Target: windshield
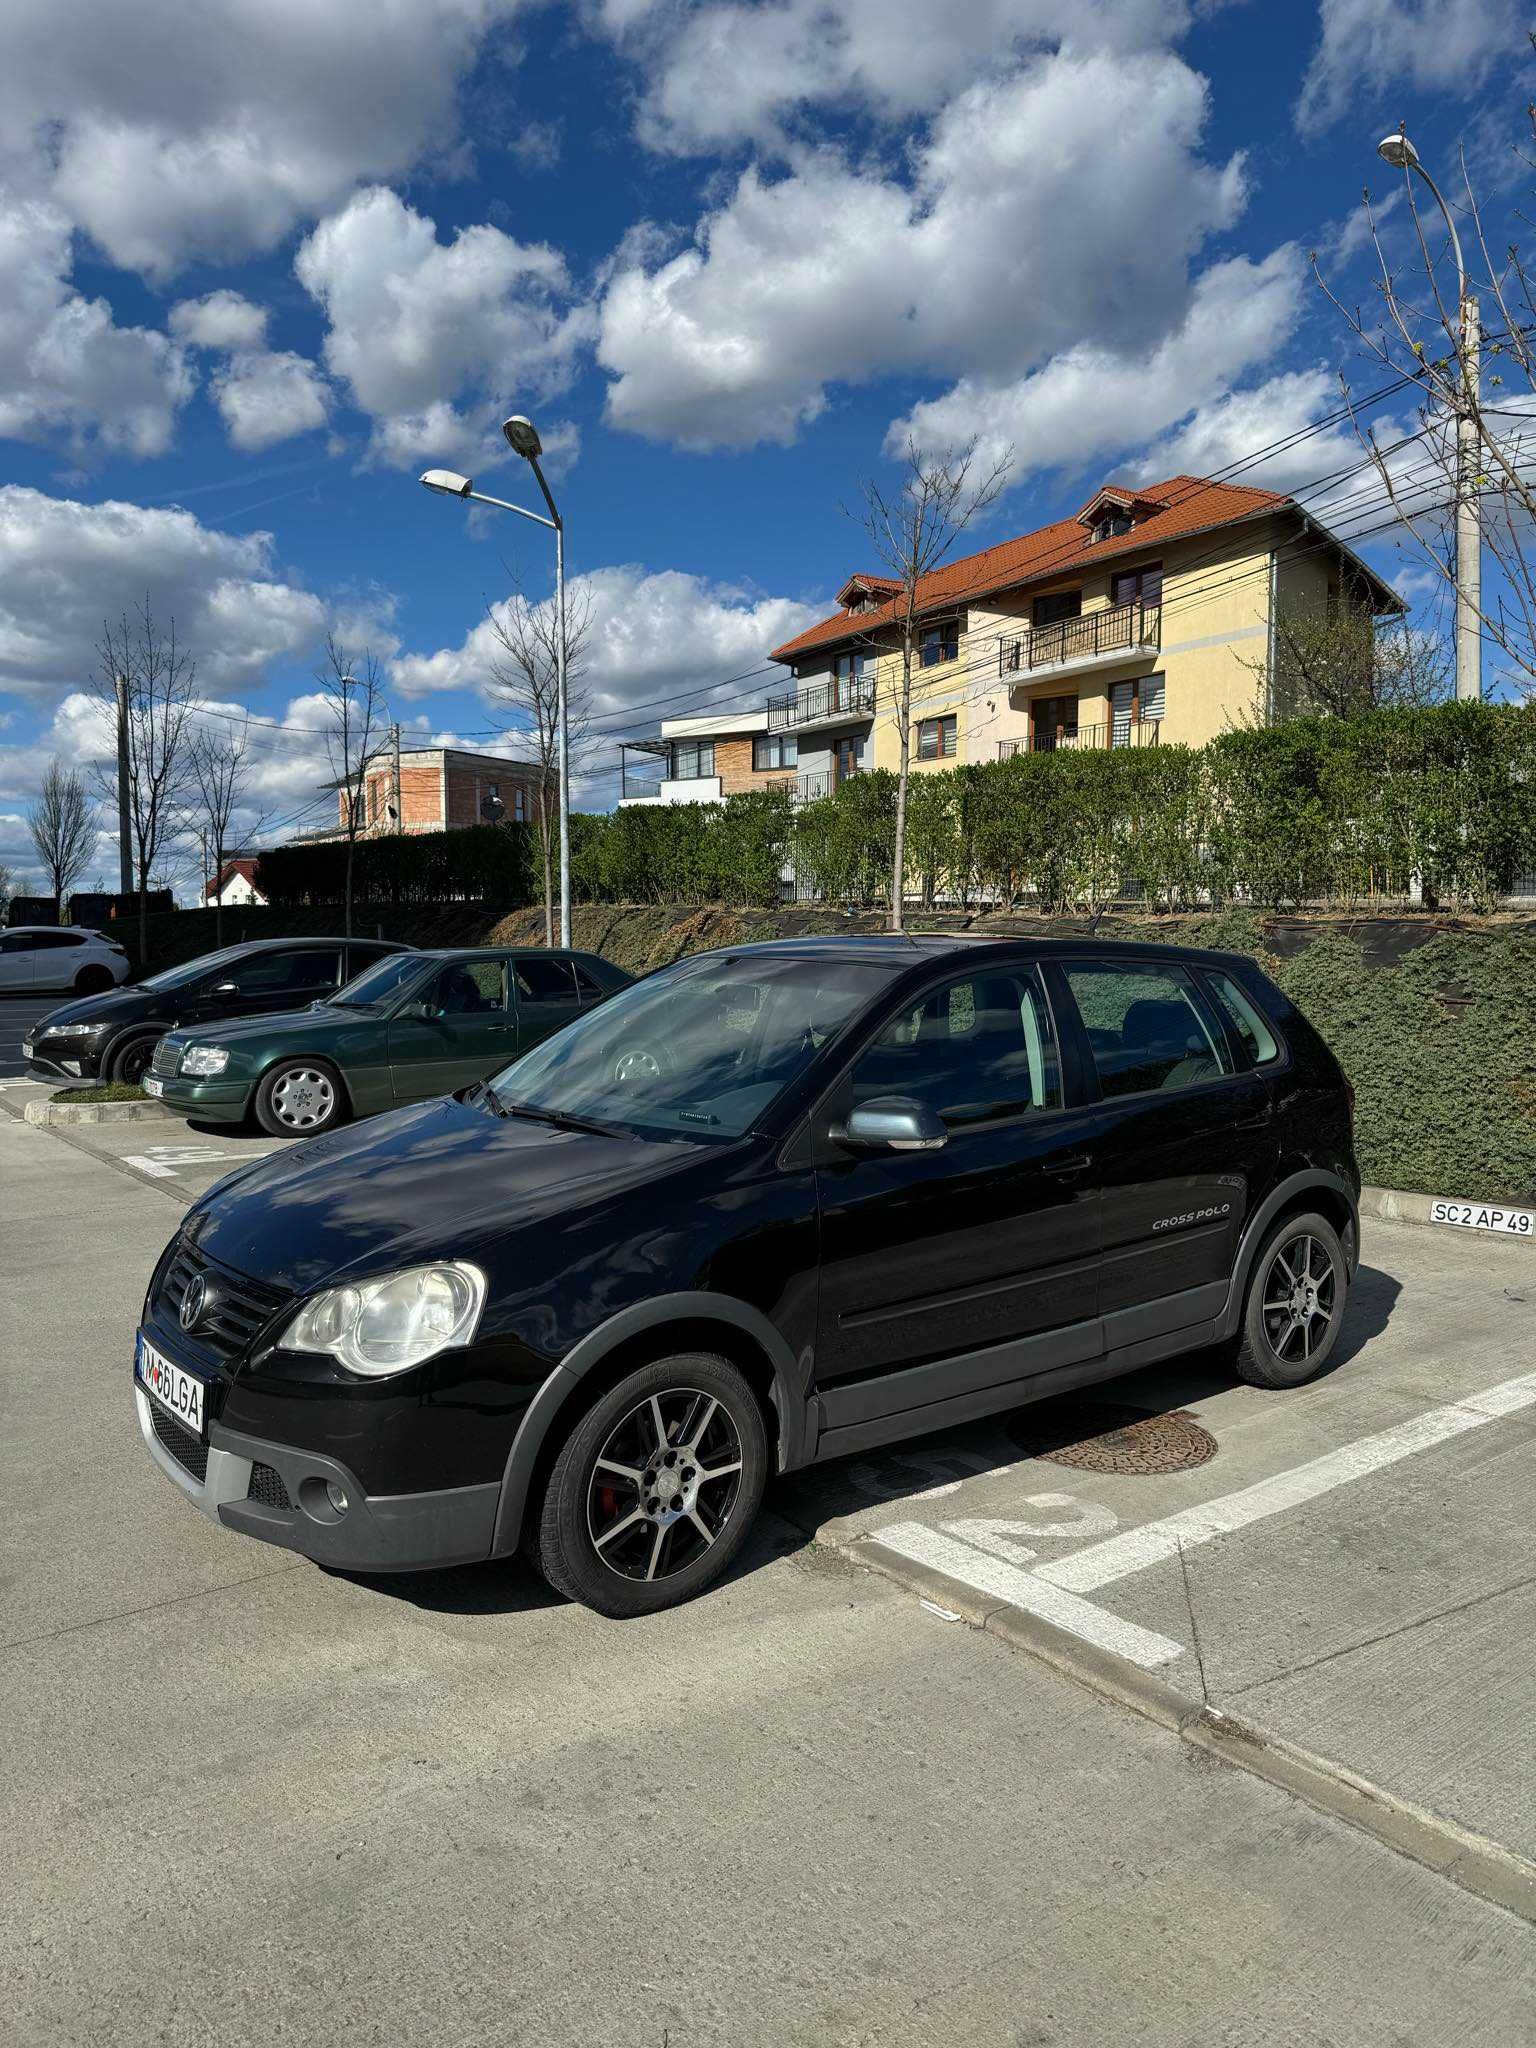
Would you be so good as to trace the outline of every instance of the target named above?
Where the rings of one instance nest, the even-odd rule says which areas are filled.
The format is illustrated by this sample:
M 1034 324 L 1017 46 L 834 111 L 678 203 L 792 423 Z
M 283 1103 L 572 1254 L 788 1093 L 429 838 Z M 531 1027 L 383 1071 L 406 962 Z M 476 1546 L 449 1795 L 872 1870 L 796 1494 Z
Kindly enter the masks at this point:
M 245 948 L 234 947 L 198 956 L 191 961 L 178 964 L 143 980 L 136 985 L 143 989 L 171 989 L 186 986 L 201 980 L 223 965 L 245 957 Z
M 683 961 L 612 997 L 495 1075 L 488 1086 L 498 1108 L 594 1121 L 637 1133 L 735 1138 L 755 1125 L 825 1043 L 890 979 L 888 964 L 813 956 L 758 953 Z
M 413 953 L 389 955 L 363 971 L 326 1000 L 332 1005 L 352 1007 L 366 1006 L 380 1002 L 394 995 L 408 979 L 420 971 L 423 956 Z

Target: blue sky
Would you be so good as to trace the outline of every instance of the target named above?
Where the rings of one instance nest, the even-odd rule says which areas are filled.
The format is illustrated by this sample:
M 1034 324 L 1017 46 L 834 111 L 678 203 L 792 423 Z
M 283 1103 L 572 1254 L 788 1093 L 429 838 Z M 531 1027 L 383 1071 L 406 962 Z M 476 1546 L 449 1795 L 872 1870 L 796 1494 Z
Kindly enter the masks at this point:
M 1022 530 L 1075 506 L 1099 478 L 1221 468 L 1332 412 L 1341 368 L 1364 391 L 1380 383 L 1306 270 L 1311 248 L 1350 300 L 1370 291 L 1360 187 L 1388 200 L 1388 243 L 1404 254 L 1402 201 L 1372 144 L 1400 119 L 1447 177 L 1465 145 L 1496 217 L 1516 204 L 1508 163 L 1532 81 L 1514 0 L 1330 0 L 1314 5 L 1126 0 L 582 0 L 203 0 L 192 37 L 181 0 L 10 0 L 0 164 L 0 862 L 33 869 L 22 818 L 50 755 L 88 761 L 102 744 L 89 684 L 101 619 L 148 592 L 197 653 L 205 718 L 260 717 L 255 803 L 276 821 L 319 822 L 316 649 L 326 627 L 383 661 L 391 708 L 417 739 L 504 733 L 507 719 L 485 695 L 485 611 L 516 573 L 536 598 L 551 580 L 546 536 L 520 522 L 466 516 L 413 481 L 433 461 L 472 471 L 495 493 L 527 492 L 496 428 L 512 408 L 538 417 L 595 619 L 589 687 L 603 740 L 692 708 L 818 614 L 866 552 L 842 507 L 905 439 L 1014 446 L 1014 484 L 977 539 Z M 1347 424 L 1241 475 L 1288 489 L 1361 460 Z M 1433 581 L 1386 535 L 1366 550 L 1412 596 L 1429 598 Z M 618 793 L 604 744 L 581 792 L 597 808 Z

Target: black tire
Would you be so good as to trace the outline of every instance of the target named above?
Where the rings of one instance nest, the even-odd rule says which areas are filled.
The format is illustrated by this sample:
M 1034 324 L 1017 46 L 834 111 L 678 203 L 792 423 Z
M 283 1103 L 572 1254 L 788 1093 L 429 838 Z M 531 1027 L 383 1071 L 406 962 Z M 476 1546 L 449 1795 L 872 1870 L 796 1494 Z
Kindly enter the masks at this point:
M 115 982 L 109 969 L 99 964 L 92 964 L 82 968 L 75 977 L 73 984 L 73 993 L 78 996 L 90 995 L 112 988 Z
M 257 1122 L 268 1135 L 284 1138 L 307 1138 L 332 1129 L 347 1119 L 351 1110 L 339 1071 L 327 1060 L 292 1057 L 278 1061 L 263 1077 L 254 1096 Z
M 1324 1369 L 1337 1344 L 1347 1304 L 1349 1282 L 1345 1252 L 1335 1227 L 1319 1214 L 1310 1212 L 1284 1218 L 1268 1236 L 1253 1267 L 1233 1363 L 1240 1377 L 1252 1385 L 1272 1389 L 1297 1387 L 1316 1377 Z
M 139 1085 L 149 1068 L 160 1033 L 152 1032 L 124 1038 L 113 1047 L 108 1063 L 108 1077 L 111 1082 L 126 1085 Z
M 683 1353 L 642 1365 L 597 1399 L 572 1426 L 546 1482 L 530 1546 L 538 1570 L 555 1590 L 611 1618 L 630 1618 L 659 1611 L 693 1597 L 721 1576 L 737 1554 L 757 1513 L 767 1475 L 768 1443 L 762 1412 L 747 1379 L 728 1361 L 712 1354 Z

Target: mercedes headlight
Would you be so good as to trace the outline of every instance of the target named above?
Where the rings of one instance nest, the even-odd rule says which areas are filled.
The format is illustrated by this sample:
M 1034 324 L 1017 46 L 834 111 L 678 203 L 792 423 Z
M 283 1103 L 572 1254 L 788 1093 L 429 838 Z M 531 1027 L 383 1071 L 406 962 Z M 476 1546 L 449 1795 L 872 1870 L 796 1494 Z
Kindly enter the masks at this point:
M 179 1071 L 182 1075 L 211 1076 L 224 1072 L 230 1056 L 228 1049 L 212 1046 L 193 1045 L 182 1052 Z
M 279 1340 L 284 1348 L 329 1354 L 354 1374 L 382 1378 L 418 1365 L 445 1349 L 464 1346 L 474 1338 L 485 1298 L 486 1280 L 482 1270 L 465 1262 L 410 1267 L 378 1278 L 323 1291 L 303 1306 Z

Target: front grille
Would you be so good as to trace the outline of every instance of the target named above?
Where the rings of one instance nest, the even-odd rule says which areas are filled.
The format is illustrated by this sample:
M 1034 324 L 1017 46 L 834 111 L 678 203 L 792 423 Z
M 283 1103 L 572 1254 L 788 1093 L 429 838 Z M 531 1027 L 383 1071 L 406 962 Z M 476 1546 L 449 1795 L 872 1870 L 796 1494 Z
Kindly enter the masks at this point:
M 156 1077 L 171 1078 L 177 1074 L 181 1048 L 166 1038 L 161 1038 L 155 1046 L 150 1070 Z
M 247 1499 L 272 1508 L 289 1510 L 292 1504 L 282 1477 L 272 1466 L 259 1461 L 253 1461 Z
M 199 1484 L 205 1483 L 208 1448 L 197 1436 L 146 1396 L 156 1437 L 162 1445 Z
M 179 1311 L 191 1280 L 200 1275 L 206 1285 L 206 1306 L 190 1330 L 182 1333 L 182 1339 L 223 1363 L 244 1357 L 257 1337 L 292 1298 L 289 1294 L 210 1261 L 183 1239 L 166 1269 L 154 1307 L 168 1328 L 180 1330 Z

